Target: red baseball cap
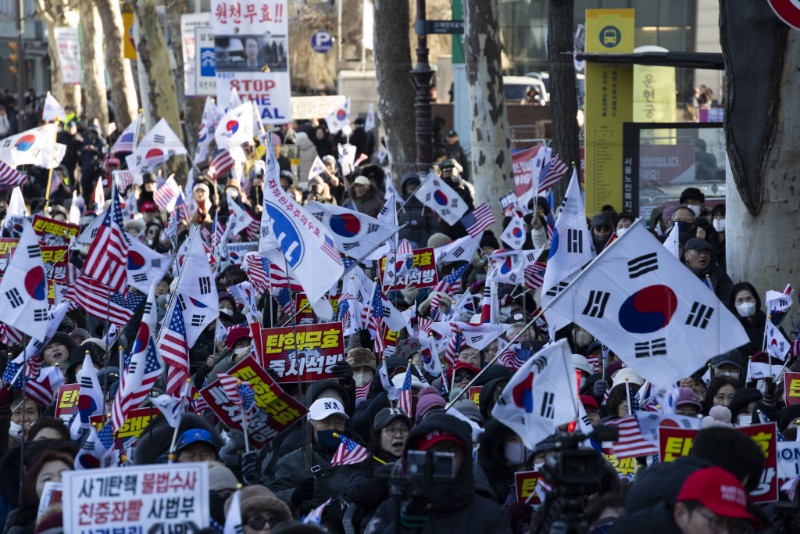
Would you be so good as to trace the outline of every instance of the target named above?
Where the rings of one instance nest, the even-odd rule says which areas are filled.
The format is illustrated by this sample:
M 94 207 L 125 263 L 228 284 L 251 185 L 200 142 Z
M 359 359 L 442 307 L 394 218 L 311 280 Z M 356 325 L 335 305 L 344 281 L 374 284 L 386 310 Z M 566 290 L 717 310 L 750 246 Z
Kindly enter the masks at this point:
M 747 501 L 746 492 L 739 481 L 729 472 L 719 467 L 711 467 L 693 472 L 685 481 L 678 495 L 678 501 L 697 501 L 716 514 L 722 517 L 744 519 L 758 526 L 760 522 L 746 510 Z
M 579 397 L 581 402 L 584 407 L 591 407 L 595 409 L 599 409 L 599 406 L 595 398 L 589 395 L 582 395 Z
M 424 435 L 419 437 L 416 444 L 416 450 L 420 450 L 424 451 L 437 443 L 448 441 L 452 442 L 462 447 L 465 447 L 465 443 L 461 439 L 454 435 L 440 430 L 434 430 Z
M 152 202 L 146 201 L 148 202 L 143 202 L 141 208 L 141 212 L 155 212 L 158 210 L 157 209 L 156 205 Z

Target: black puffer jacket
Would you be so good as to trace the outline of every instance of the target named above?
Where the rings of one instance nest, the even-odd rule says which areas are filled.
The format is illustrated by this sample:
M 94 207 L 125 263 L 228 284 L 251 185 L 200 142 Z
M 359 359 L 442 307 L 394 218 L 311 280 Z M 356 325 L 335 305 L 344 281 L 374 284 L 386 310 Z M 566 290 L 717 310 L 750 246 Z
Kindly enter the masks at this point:
M 487 533 L 510 533 L 510 519 L 504 509 L 490 498 L 484 496 L 476 491 L 476 484 L 473 472 L 471 428 L 463 422 L 449 415 L 436 413 L 427 417 L 413 429 L 409 436 L 403 455 L 403 465 L 409 450 L 413 450 L 419 440 L 431 432 L 438 431 L 457 436 L 466 445 L 461 468 L 453 479 L 438 481 L 425 481 L 423 485 L 426 503 L 425 521 L 418 530 L 410 530 L 397 523 L 397 502 L 390 498 L 381 504 L 365 532 L 396 532 L 430 534 L 439 534 L 447 532 L 467 532 L 472 534 Z M 401 508 L 409 501 L 405 500 L 401 504 Z M 401 480 L 406 480 L 401 474 Z

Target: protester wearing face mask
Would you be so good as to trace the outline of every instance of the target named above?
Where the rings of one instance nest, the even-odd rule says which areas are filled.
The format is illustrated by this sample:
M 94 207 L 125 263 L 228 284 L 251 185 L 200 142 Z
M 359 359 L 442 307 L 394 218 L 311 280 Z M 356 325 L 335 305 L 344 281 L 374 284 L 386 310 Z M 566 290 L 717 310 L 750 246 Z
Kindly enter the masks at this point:
M 729 377 L 737 380 L 741 380 L 741 376 L 745 361 L 744 357 L 738 350 L 734 349 L 716 357 L 711 360 L 712 372 L 712 377 L 722 376 Z
M 761 350 L 767 317 L 765 313 L 761 308 L 761 300 L 759 294 L 752 284 L 745 281 L 734 285 L 731 293 L 732 297 L 727 303 L 730 309 L 734 310 L 736 316 L 744 328 L 751 342 L 738 349 L 746 357 L 750 357 L 757 351 Z
M 636 217 L 632 214 L 627 212 L 623 212 L 618 217 L 616 226 L 615 231 L 618 237 L 623 235 L 627 230 L 635 221 Z
M 727 269 L 727 265 L 725 251 L 725 240 L 726 230 L 725 226 L 726 222 L 726 207 L 724 203 L 716 204 L 711 211 L 711 220 L 712 226 L 716 233 L 716 242 L 714 243 L 716 250 L 716 255 L 715 259 L 718 266 L 723 269 Z
M 484 431 L 480 437 L 480 445 L 477 455 L 478 465 L 486 476 L 495 499 L 499 503 L 504 503 L 509 496 L 514 480 L 514 472 L 524 470 L 529 464 L 530 452 L 525 447 L 518 435 L 512 430 L 495 419 L 491 419 L 487 423 Z
M 220 320 L 225 328 L 240 324 L 246 321 L 246 317 L 239 311 L 234 298 L 232 295 L 226 292 L 218 293 Z
M 732 421 L 737 427 L 748 426 L 753 423 L 753 411 L 756 405 L 762 400 L 763 396 L 761 392 L 757 389 L 749 387 L 736 390 L 729 406 L 732 416 Z
M 299 448 L 277 461 L 276 479 L 269 487 L 276 495 L 300 515 L 304 516 L 330 498 L 338 502 L 339 498 L 348 499 L 348 479 L 355 468 L 347 465 L 332 467 L 331 461 L 336 450 L 341 442 L 337 435 L 346 435 L 346 425 L 349 418 L 341 402 L 335 399 L 322 397 L 309 406 L 308 423 L 312 441 L 310 463 L 315 469 L 314 474 L 307 468 L 306 447 Z M 341 523 L 344 510 L 338 504 L 326 507 L 322 519 L 338 531 L 342 529 Z M 353 435 L 347 435 L 350 439 L 359 440 Z
M 579 373 L 578 382 L 578 390 L 582 391 L 587 382 L 588 378 L 593 374 L 593 369 L 586 357 L 579 354 L 572 354 L 572 359 L 577 373 Z
M 591 342 L 594 341 L 594 336 L 590 333 L 579 326 L 575 325 L 572 330 L 571 335 L 571 339 L 573 347 L 573 352 L 578 353 L 584 352 Z
M 252 351 L 252 341 L 250 328 L 245 326 L 233 327 L 228 333 L 225 342 L 227 350 L 220 355 L 218 359 L 215 360 L 213 355 L 209 355 L 207 361 L 198 369 L 193 378 L 195 384 L 212 383 L 217 377 L 217 373 L 222 372 L 227 373 L 231 368 L 249 355 Z
M 356 398 L 356 405 L 365 397 L 358 396 L 358 391 L 369 387 L 377 371 L 377 364 L 375 355 L 371 350 L 364 348 L 354 348 L 349 351 L 346 358 L 346 362 L 351 366 L 353 373 L 353 380 L 357 391 Z
M 591 234 L 594 247 L 597 253 L 601 252 L 608 242 L 613 232 L 614 226 L 612 219 L 607 213 L 601 213 L 600 214 L 594 215 L 591 220 Z
M 26 438 L 31 426 L 39 419 L 41 410 L 39 406 L 31 399 L 27 397 L 23 403 L 22 395 L 15 390 L 11 405 L 12 411 L 9 423 L 9 448 L 13 447 L 17 445 Z

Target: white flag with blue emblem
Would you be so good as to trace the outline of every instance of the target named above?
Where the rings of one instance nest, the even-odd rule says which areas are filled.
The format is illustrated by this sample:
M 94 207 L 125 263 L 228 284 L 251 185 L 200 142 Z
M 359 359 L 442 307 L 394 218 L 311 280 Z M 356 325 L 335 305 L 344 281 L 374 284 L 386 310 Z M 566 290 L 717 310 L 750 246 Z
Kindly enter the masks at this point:
M 600 340 L 638 374 L 658 387 L 667 387 L 704 366 L 709 358 L 746 344 L 749 339 L 740 322 L 694 274 L 667 250 L 638 221 L 609 246 L 562 291 L 549 303 L 550 309 L 582 327 Z
M 344 268 L 338 250 L 329 230 L 285 192 L 281 186 L 279 178 L 280 169 L 274 154 L 271 140 L 268 136 L 265 182 L 263 189 L 263 207 L 259 250 L 267 255 L 274 264 L 290 269 L 295 275 L 313 306 L 319 300 L 338 282 L 344 272 Z M 276 246 L 280 253 L 281 258 L 276 258 Z

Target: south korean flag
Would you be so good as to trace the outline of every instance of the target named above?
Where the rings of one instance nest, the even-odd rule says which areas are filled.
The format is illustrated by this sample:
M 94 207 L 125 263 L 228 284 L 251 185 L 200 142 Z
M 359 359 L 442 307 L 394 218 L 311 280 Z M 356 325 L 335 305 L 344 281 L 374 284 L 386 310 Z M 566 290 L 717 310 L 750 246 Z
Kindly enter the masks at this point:
M 312 200 L 306 205 L 306 209 L 325 226 L 331 230 L 331 235 L 340 251 L 353 258 L 361 258 L 384 243 L 399 230 L 397 226 L 383 222 L 364 214 L 329 204 L 323 204 Z
M 449 225 L 455 225 L 468 210 L 468 206 L 453 188 L 446 183 L 432 170 L 419 188 L 415 191 L 414 195 L 425 205 L 429 207 L 442 219 Z
M 600 339 L 632 369 L 657 387 L 665 387 L 691 374 L 711 357 L 744 345 L 749 339 L 739 321 L 699 279 L 652 236 L 638 221 L 622 236 L 607 248 L 549 303 L 550 308 L 569 321 L 573 321 Z

